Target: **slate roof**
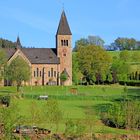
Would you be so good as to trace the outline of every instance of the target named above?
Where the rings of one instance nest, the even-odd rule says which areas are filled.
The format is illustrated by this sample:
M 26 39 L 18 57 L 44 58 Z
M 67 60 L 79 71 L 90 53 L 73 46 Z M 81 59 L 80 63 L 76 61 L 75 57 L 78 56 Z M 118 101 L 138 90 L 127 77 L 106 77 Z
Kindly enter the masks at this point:
M 61 17 L 58 28 L 56 35 L 72 35 L 69 25 L 67 19 L 65 12 L 63 11 L 61 15 Z
M 46 48 L 22 48 L 20 49 L 23 53 L 28 59 L 32 64 L 59 64 L 60 62 L 60 61 L 56 54 L 56 49 Z M 5 49 L 8 59 L 8 60 L 13 56 L 16 51 L 16 49 L 11 49 L 13 48 L 9 49 L 10 48 L 6 49 Z
M 16 51 L 16 49 L 14 48 L 4 48 L 4 50 L 6 53 L 6 55 L 8 60 L 13 56 Z

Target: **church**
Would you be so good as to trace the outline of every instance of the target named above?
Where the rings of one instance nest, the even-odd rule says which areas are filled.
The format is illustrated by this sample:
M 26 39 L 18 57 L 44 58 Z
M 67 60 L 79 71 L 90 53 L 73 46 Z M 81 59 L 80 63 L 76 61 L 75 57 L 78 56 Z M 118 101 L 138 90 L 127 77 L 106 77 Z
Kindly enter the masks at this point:
M 19 56 L 23 58 L 29 65 L 31 69 L 31 76 L 30 81 L 27 82 L 28 85 L 60 85 L 63 83 L 60 79 L 60 75 L 64 72 L 67 76 L 67 80 L 62 84 L 67 85 L 72 85 L 72 35 L 67 19 L 65 12 L 66 11 L 62 11 L 61 17 L 60 20 L 56 34 L 56 47 L 54 48 L 23 48 L 20 42 L 19 36 L 17 39 L 16 46 L 16 48 L 9 48 L 5 49 L 7 57 L 9 63 L 17 57 Z M 3 84 L 7 86 L 8 81 L 4 81 Z

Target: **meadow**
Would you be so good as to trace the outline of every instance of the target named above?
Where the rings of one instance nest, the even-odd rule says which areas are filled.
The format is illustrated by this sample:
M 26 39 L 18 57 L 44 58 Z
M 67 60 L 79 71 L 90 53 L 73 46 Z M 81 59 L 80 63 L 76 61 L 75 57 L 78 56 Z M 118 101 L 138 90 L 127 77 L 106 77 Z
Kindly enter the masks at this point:
M 125 87 L 124 86 L 116 85 L 95 85 L 91 86 L 74 86 L 70 87 L 58 86 L 43 86 L 25 87 L 21 87 L 21 93 L 23 94 L 23 98 L 18 98 L 18 93 L 16 93 L 16 87 L 0 87 L 0 95 L 11 95 L 12 99 L 12 102 L 16 102 L 18 104 L 19 112 L 22 115 L 28 120 L 31 116 L 30 115 L 30 107 L 33 101 L 37 104 L 40 109 L 41 110 L 45 110 L 45 105 L 47 101 L 45 100 L 39 100 L 37 99 L 39 95 L 48 95 L 48 100 L 52 100 L 53 99 L 57 100 L 58 103 L 63 113 L 63 119 L 60 124 L 59 131 L 59 132 L 63 133 L 65 128 L 64 125 L 66 121 L 66 120 L 71 119 L 76 121 L 77 120 L 84 120 L 88 117 L 86 113 L 87 109 L 89 111 L 93 118 L 94 123 L 93 130 L 96 133 L 102 133 L 123 134 L 131 134 L 137 133 L 135 134 L 140 134 L 140 132 L 136 130 L 127 130 L 112 128 L 104 125 L 100 119 L 100 113 L 106 111 L 108 105 L 112 104 L 115 102 L 119 102 L 123 100 Z M 130 99 L 139 101 L 140 97 L 140 88 L 138 87 L 127 87 L 127 95 Z M 42 123 L 35 124 L 38 126 L 45 127 L 55 131 L 55 128 L 50 127 L 45 121 L 40 122 Z M 76 95 L 71 94 L 70 89 L 72 88 L 77 88 L 78 94 Z

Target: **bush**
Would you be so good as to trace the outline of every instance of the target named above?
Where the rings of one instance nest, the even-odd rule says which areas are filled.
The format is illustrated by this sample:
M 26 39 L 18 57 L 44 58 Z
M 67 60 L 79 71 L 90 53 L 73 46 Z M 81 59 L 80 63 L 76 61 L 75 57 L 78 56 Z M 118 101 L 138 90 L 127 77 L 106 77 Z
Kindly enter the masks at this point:
M 132 80 L 130 81 L 119 81 L 120 86 L 121 85 L 134 86 L 140 86 L 140 81 Z
M 123 102 L 118 104 L 116 103 L 114 104 L 109 108 L 107 112 L 101 115 L 101 119 L 104 124 L 108 126 L 116 128 L 120 128 L 125 129 L 125 128 L 134 129 L 139 129 L 140 127 L 140 119 L 139 121 L 140 115 L 140 107 L 139 109 L 140 103 L 135 101 L 136 102 L 128 101 L 127 102 Z
M 3 104 L 7 106 L 7 108 L 10 104 L 10 96 L 1 96 L 0 99 L 1 104 Z

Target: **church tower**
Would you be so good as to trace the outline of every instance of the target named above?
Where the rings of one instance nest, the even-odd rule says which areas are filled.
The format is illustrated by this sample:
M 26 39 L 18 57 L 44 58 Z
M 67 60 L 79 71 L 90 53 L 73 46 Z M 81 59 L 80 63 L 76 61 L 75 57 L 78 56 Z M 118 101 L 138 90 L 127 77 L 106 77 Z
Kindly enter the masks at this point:
M 68 79 L 69 80 L 65 81 L 64 85 L 72 85 L 72 35 L 67 19 L 65 12 L 63 11 L 61 15 L 61 17 L 58 28 L 56 35 L 56 41 L 57 57 L 61 58 L 60 59 L 60 65 L 59 72 L 59 76 L 63 73 L 65 73 L 67 75 Z

